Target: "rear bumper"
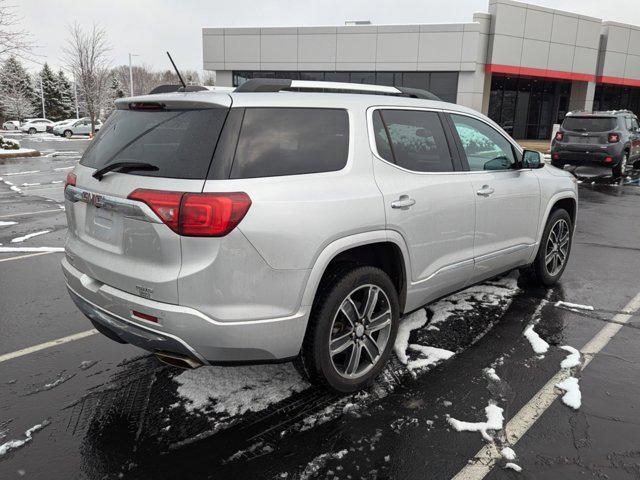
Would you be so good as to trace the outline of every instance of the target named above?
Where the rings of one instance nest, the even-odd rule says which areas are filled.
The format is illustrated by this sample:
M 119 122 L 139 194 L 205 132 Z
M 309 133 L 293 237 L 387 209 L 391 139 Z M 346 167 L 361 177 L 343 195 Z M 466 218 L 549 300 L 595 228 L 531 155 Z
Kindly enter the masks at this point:
M 563 148 L 556 145 L 551 149 L 552 162 L 556 165 L 561 167 L 565 165 L 579 166 L 600 167 L 611 168 L 621 163 L 623 155 L 623 151 L 614 150 L 609 148 L 595 151 L 586 149 L 581 150 L 575 148 Z M 610 163 L 605 163 L 606 157 L 611 157 L 613 161 Z
M 308 318 L 308 310 L 304 309 L 289 317 L 264 320 L 223 322 L 215 320 L 192 308 L 158 302 L 133 295 L 92 279 L 71 265 L 66 258 L 61 262 L 71 297 L 80 310 L 87 316 L 100 332 L 113 340 L 131 344 L 152 352 L 172 353 L 188 357 L 202 364 L 226 364 L 270 362 L 292 358 L 298 354 L 303 340 Z M 141 319 L 132 314 L 133 310 L 158 317 L 158 323 Z

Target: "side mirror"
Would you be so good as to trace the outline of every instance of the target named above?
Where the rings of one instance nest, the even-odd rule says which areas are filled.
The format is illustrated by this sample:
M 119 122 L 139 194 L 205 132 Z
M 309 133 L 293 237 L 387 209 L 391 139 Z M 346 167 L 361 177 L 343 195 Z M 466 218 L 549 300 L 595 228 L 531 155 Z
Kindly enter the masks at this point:
M 522 160 L 522 167 L 530 169 L 536 169 L 544 167 L 544 163 L 540 152 L 531 150 L 524 150 Z

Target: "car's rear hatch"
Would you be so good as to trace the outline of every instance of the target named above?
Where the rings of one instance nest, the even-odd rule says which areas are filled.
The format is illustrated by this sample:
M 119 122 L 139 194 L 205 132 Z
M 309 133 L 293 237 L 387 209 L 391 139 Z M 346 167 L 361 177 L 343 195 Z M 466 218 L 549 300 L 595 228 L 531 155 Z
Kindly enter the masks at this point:
M 617 126 L 617 121 L 616 117 L 610 116 L 604 116 L 587 115 L 583 116 L 570 116 L 565 118 L 562 126 L 565 132 L 565 143 L 572 144 L 578 148 L 582 145 L 596 145 L 607 144 L 608 140 L 608 133 L 615 130 Z
M 127 199 L 135 190 L 146 189 L 170 192 L 202 192 L 218 139 L 231 104 L 231 98 L 225 94 L 198 92 L 194 93 L 146 96 L 117 102 L 117 107 L 102 127 L 74 171 L 76 186 L 67 186 L 65 192 L 69 232 L 66 249 L 69 262 L 86 275 L 87 286 L 106 284 L 131 293 L 169 303 L 178 303 L 177 279 L 181 268 L 181 237 L 165 223 L 144 203 Z M 97 178 L 93 175 L 103 167 L 118 164 L 117 168 Z M 167 215 L 173 214 L 168 206 Z

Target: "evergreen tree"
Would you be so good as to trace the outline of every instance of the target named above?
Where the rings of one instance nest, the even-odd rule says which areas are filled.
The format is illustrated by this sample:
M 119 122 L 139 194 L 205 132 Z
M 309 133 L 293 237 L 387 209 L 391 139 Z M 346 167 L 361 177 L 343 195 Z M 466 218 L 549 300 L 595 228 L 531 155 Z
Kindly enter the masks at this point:
M 75 117 L 76 110 L 75 107 L 75 101 L 73 89 L 69 81 L 62 70 L 60 70 L 57 76 L 58 89 L 60 97 L 61 108 L 63 112 L 63 118 L 67 119 Z
M 51 120 L 56 121 L 68 118 L 64 107 L 63 100 L 61 96 L 60 85 L 57 77 L 50 68 L 47 63 L 45 63 L 42 70 L 39 75 L 39 82 L 41 79 L 42 91 L 43 89 L 46 116 Z
M 116 72 L 112 72 L 112 77 L 110 86 L 112 99 L 113 98 L 115 99 L 120 98 L 124 98 L 125 94 L 115 73 Z

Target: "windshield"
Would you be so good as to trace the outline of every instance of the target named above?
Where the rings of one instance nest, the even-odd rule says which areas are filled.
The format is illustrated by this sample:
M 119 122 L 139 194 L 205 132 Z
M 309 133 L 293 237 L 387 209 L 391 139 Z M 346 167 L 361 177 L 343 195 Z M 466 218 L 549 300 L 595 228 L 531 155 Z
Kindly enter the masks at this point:
M 228 110 L 224 108 L 195 110 L 145 111 L 115 110 L 101 128 L 85 153 L 80 163 L 85 166 L 98 169 L 115 162 L 131 162 L 148 163 L 157 167 L 158 171 L 137 171 L 129 173 L 137 175 L 190 179 L 206 177 L 216 144 Z
M 580 117 L 573 116 L 565 118 L 563 123 L 563 127 L 565 130 L 585 132 L 607 132 L 616 128 L 617 122 L 615 117 Z

